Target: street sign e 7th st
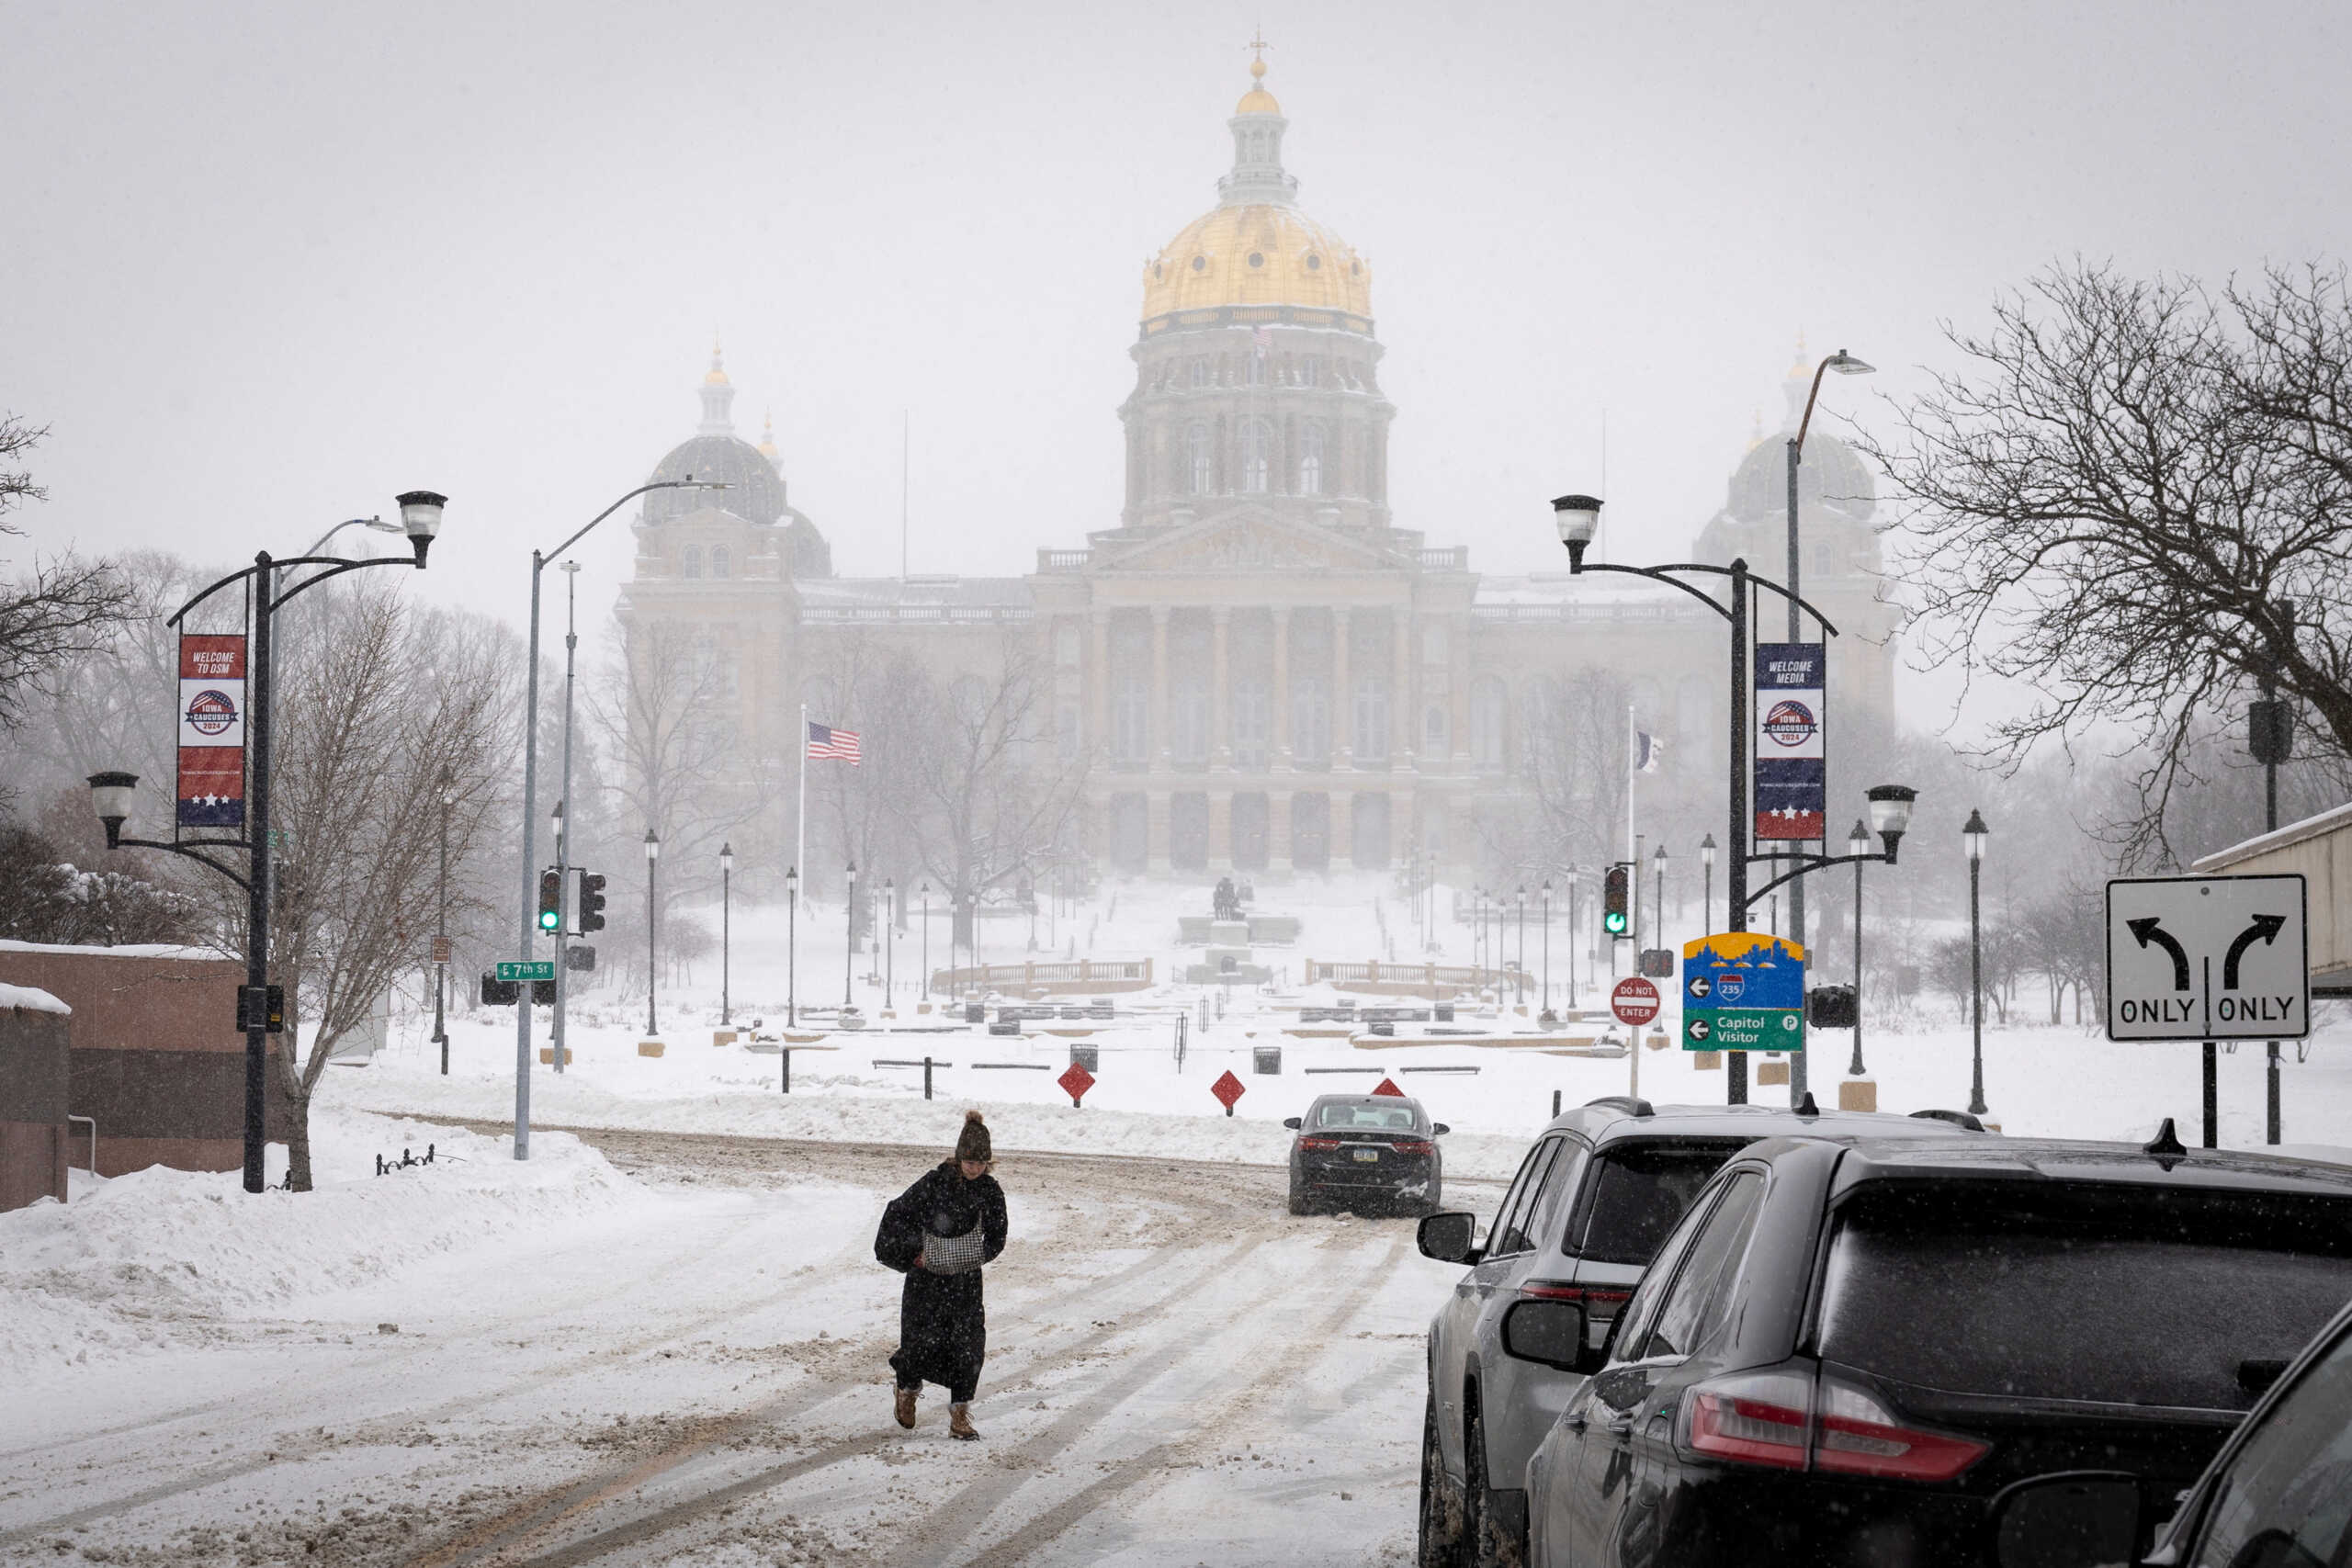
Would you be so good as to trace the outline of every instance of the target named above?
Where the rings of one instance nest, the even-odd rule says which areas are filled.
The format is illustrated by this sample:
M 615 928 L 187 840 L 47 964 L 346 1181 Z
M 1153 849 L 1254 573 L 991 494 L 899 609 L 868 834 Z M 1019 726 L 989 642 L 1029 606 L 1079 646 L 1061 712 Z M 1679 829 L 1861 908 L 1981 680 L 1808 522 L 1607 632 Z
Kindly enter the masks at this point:
M 2274 1040 L 2304 1037 L 2310 1032 L 2305 878 L 2299 874 L 2271 875 L 2114 879 L 2107 885 L 2108 1034 L 2113 1040 Z
M 555 966 L 552 960 L 539 961 L 498 961 L 495 964 L 495 977 L 502 982 L 551 981 L 555 979 Z

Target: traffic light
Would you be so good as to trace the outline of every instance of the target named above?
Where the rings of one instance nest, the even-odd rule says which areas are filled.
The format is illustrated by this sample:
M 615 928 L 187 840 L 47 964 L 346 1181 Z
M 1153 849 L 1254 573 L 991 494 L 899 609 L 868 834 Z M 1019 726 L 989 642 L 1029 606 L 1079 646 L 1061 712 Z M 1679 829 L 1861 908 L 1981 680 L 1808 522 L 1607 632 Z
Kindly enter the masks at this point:
M 604 875 L 580 869 L 576 901 L 577 927 L 579 934 L 585 935 L 604 929 L 606 922 L 603 913 L 605 904 L 604 890 L 606 879 Z
M 482 1005 L 489 1006 L 516 1005 L 518 999 L 519 987 L 516 982 L 498 980 L 493 971 L 483 971 L 480 979 L 480 993 Z
M 553 869 L 544 870 L 539 882 L 537 925 L 541 932 L 555 933 L 561 927 L 561 879 L 559 872 Z
M 1613 937 L 1626 935 L 1629 924 L 1630 872 L 1624 863 L 1611 865 L 1605 877 L 1602 924 L 1605 932 Z

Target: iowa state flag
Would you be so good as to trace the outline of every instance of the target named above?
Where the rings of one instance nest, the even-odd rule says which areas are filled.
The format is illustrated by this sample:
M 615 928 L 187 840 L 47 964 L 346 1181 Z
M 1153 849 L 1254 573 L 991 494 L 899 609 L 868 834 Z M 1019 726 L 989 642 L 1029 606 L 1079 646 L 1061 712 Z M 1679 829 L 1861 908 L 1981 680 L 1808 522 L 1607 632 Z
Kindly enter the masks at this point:
M 244 764 L 246 681 L 246 637 L 242 634 L 182 634 L 179 668 L 176 819 L 181 828 L 242 828 L 244 824 Z

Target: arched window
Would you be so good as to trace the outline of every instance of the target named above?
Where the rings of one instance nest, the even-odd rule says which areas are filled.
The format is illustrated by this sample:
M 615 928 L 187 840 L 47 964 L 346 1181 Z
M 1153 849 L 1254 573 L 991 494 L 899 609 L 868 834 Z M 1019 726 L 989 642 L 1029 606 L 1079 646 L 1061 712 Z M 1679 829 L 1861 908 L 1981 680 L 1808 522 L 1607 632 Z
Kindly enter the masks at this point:
M 1446 754 L 1448 743 L 1448 716 L 1443 706 L 1434 705 L 1426 709 L 1424 733 L 1424 750 L 1430 754 L 1442 758 Z
M 1299 493 L 1311 495 L 1323 494 L 1324 446 L 1325 438 L 1320 425 L 1308 423 L 1301 433 L 1301 453 L 1299 469 Z
M 1265 493 L 1269 488 L 1272 440 L 1272 431 L 1262 421 L 1250 421 L 1242 428 L 1242 464 L 1244 491 L 1252 493 Z
M 710 554 L 710 576 L 715 579 L 725 579 L 730 577 L 730 558 L 729 549 L 723 545 L 713 545 Z
M 698 545 L 684 546 L 681 552 L 681 576 L 687 579 L 700 579 L 703 574 L 702 550 Z
M 1212 451 L 1210 431 L 1204 423 L 1195 422 L 1187 428 L 1185 436 L 1188 492 L 1196 495 L 1208 493 L 1211 488 Z
M 1498 677 L 1484 676 L 1473 683 L 1470 695 L 1470 750 L 1474 766 L 1482 773 L 1500 773 L 1504 767 L 1507 694 L 1504 683 Z
M 1191 360 L 1189 378 L 1191 386 L 1197 389 L 1209 386 L 1210 375 L 1209 364 L 1205 356 L 1198 356 Z

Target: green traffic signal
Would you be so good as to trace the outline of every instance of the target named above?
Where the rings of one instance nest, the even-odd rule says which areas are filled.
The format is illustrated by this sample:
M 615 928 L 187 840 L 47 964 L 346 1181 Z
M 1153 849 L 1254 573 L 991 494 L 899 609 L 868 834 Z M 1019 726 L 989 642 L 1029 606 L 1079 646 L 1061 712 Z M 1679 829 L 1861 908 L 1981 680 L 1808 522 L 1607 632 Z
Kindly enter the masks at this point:
M 1626 931 L 1628 922 L 1626 914 L 1622 911 L 1611 911 L 1604 916 L 1604 928 L 1611 935 L 1622 935 Z
M 549 869 L 543 872 L 539 883 L 537 926 L 544 932 L 554 932 L 560 930 L 561 923 L 561 878 L 557 871 Z
M 1626 863 L 1619 863 L 1609 869 L 1604 879 L 1602 925 L 1605 932 L 1613 937 L 1626 935 L 1629 927 L 1630 872 Z

